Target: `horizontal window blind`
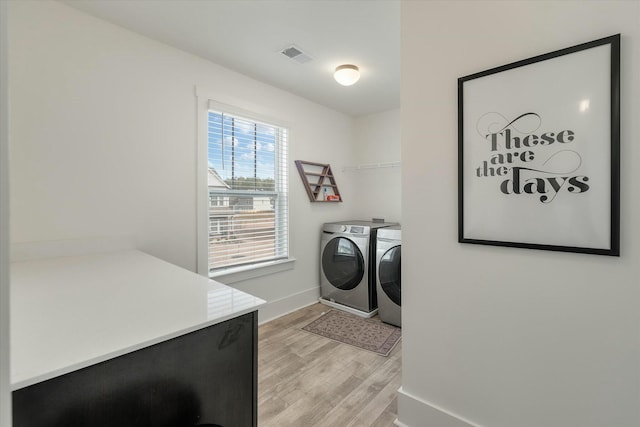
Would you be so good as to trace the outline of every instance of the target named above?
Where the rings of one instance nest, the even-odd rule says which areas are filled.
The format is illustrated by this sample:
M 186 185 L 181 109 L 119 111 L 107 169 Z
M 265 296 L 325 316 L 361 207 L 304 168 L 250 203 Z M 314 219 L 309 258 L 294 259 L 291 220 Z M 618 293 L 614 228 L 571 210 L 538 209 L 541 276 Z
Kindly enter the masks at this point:
M 270 124 L 216 110 L 210 106 L 208 113 L 208 131 L 209 255 L 208 260 L 210 272 L 230 267 L 288 258 L 288 218 L 287 129 Z

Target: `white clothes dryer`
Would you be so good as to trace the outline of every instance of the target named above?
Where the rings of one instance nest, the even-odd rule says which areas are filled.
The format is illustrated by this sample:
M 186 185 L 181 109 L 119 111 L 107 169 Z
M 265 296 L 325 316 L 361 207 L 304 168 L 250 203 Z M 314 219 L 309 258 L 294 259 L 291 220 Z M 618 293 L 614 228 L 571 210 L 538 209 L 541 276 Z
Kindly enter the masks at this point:
M 378 305 L 378 315 L 382 321 L 397 326 L 401 326 L 401 247 L 402 239 L 400 225 L 379 230 L 377 234 L 376 269 L 376 282 Z
M 391 226 L 396 223 L 375 222 L 354 220 L 350 221 L 328 223 L 324 224 L 322 230 L 320 254 L 320 286 L 321 302 L 348 307 L 356 310 L 355 314 L 359 314 L 367 317 L 374 314 L 377 307 L 375 280 L 375 267 L 376 237 L 378 229 Z

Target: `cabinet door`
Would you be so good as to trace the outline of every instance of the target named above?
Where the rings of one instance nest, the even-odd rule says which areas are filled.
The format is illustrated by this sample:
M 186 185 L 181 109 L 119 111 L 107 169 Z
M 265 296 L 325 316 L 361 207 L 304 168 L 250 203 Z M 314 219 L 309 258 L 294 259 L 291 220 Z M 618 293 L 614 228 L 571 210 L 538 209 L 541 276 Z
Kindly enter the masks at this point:
M 225 427 L 255 427 L 257 423 L 257 316 L 254 312 L 67 374 L 13 392 L 14 427 L 48 426 L 53 427 L 134 427 L 169 427 L 213 424 Z

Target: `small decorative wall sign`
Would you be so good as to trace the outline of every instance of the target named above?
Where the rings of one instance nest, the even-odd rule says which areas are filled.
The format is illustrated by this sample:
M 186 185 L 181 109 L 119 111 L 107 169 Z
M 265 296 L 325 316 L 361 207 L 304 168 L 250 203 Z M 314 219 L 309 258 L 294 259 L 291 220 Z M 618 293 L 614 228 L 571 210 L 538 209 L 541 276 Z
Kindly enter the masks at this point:
M 619 256 L 619 156 L 620 38 L 619 34 L 487 70 L 458 79 L 459 219 L 459 242 L 525 248 Z

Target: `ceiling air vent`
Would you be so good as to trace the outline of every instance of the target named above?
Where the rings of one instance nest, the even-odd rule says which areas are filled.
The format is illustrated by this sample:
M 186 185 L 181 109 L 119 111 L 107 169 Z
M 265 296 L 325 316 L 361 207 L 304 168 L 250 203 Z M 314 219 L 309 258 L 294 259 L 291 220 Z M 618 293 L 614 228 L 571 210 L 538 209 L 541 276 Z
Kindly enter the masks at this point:
M 312 57 L 306 54 L 299 48 L 293 45 L 282 50 L 281 53 L 290 59 L 300 64 L 303 64 L 312 60 Z

